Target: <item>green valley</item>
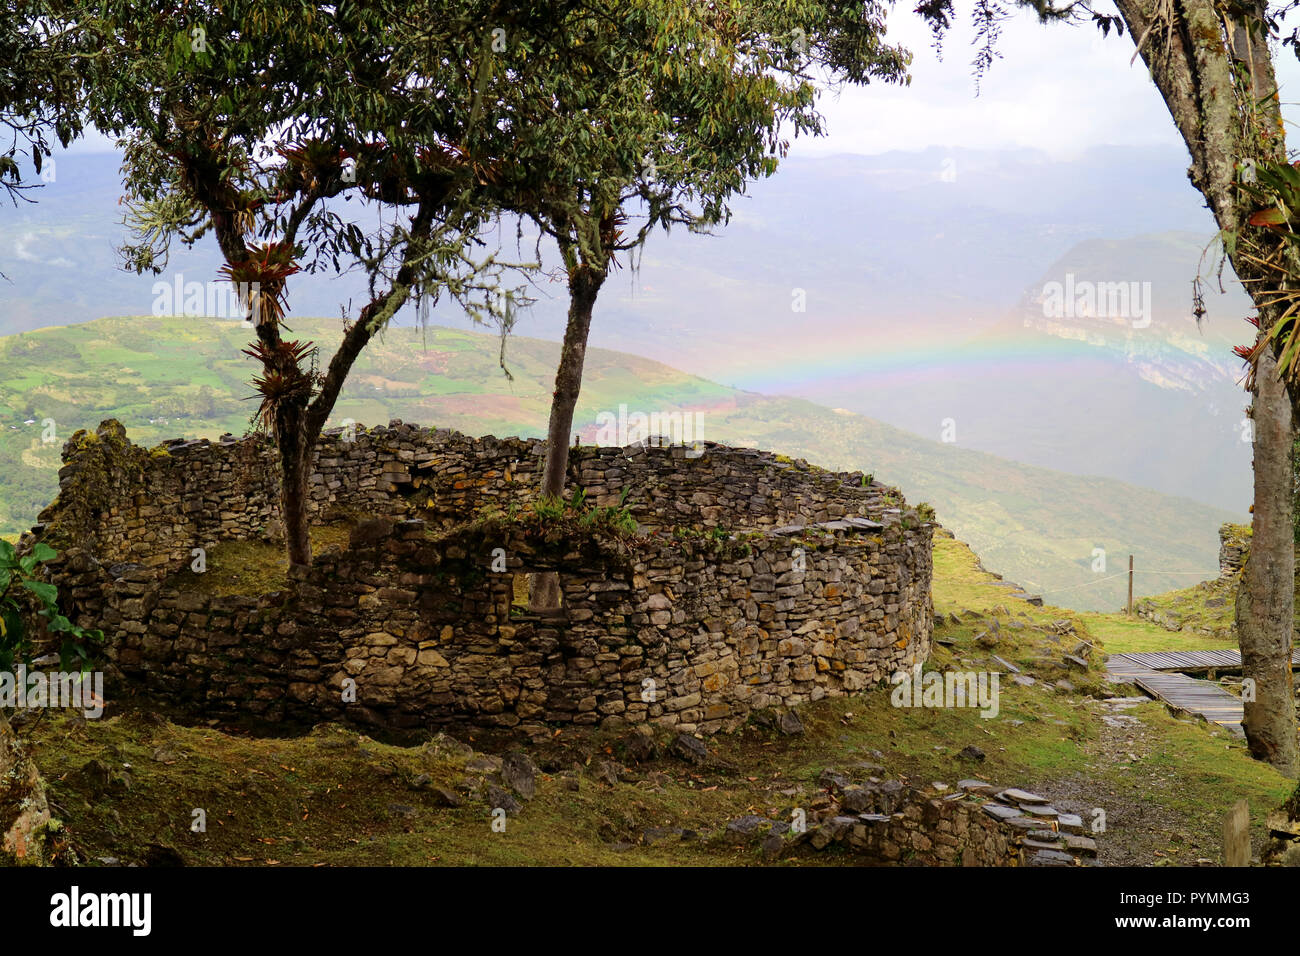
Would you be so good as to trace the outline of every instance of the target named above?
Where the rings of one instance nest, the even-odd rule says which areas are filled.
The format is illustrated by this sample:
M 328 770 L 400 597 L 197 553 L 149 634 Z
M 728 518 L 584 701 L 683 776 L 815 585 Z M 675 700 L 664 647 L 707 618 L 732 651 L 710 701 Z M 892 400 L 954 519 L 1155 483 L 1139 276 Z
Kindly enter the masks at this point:
M 595 443 L 599 413 L 696 411 L 706 440 L 768 449 L 831 469 L 861 469 L 901 488 L 909 501 L 932 503 L 941 522 L 969 543 L 988 568 L 1059 605 L 1085 610 L 1113 610 L 1125 600 L 1127 554 L 1136 555 L 1138 595 L 1157 594 L 1216 575 L 1218 525 L 1242 516 L 1106 478 L 1071 475 L 925 439 L 866 417 L 803 400 L 732 389 L 626 353 L 591 348 L 574 425 L 584 443 Z M 172 438 L 244 434 L 255 408 L 248 383 L 255 365 L 240 354 L 250 335 L 241 323 L 198 318 L 116 317 L 0 338 L 0 533 L 11 538 L 29 526 L 55 495 L 62 443 L 75 431 L 117 417 L 137 444 L 150 445 Z M 348 419 L 370 426 L 396 419 L 475 434 L 544 436 L 559 343 L 518 336 L 507 339 L 503 373 L 498 336 L 440 328 L 392 327 L 362 355 L 336 408 L 333 425 Z M 290 318 L 286 337 L 315 341 L 328 354 L 343 332 L 339 320 Z

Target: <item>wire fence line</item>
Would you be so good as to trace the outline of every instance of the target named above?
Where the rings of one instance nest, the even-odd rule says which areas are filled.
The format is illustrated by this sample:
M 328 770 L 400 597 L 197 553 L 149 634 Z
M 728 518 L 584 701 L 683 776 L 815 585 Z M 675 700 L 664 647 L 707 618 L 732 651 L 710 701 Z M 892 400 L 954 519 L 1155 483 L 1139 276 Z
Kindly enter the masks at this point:
M 1045 594 L 1057 594 L 1093 586 L 1118 577 L 1125 577 L 1131 574 L 1187 574 L 1203 576 L 1210 574 L 1217 576 L 1221 573 L 1221 569 L 1217 568 L 1209 571 L 1205 570 L 1175 570 L 1135 569 L 1131 571 L 1125 570 L 1104 576 L 1091 581 L 1062 588 L 1046 589 L 1039 584 L 1032 581 L 1028 582 L 1031 586 Z

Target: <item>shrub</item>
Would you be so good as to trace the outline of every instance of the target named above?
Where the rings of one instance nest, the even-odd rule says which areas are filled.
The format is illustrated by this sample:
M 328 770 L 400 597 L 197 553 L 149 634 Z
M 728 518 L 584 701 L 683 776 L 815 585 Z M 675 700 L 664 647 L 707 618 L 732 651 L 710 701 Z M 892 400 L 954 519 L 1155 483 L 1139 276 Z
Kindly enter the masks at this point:
M 87 645 L 104 641 L 101 630 L 86 630 L 73 623 L 59 611 L 57 587 L 42 580 L 38 572 L 43 564 L 57 557 L 57 553 L 46 543 L 37 543 L 30 554 L 19 557 L 10 542 L 0 540 L 0 670 L 13 671 L 16 661 L 29 666 L 34 650 L 33 636 L 28 626 L 28 617 L 35 603 L 37 616 L 44 618 L 46 630 L 61 636 L 60 663 L 63 671 L 88 669 L 91 655 Z

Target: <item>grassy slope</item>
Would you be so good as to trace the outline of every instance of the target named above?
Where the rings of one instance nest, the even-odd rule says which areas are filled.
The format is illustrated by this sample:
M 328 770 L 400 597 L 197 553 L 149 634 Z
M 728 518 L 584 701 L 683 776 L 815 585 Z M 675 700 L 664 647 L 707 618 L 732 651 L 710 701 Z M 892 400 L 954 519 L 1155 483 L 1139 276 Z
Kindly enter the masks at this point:
M 1117 651 L 1236 647 L 1235 619 L 1237 590 L 1240 579 L 1239 573 L 1229 577 L 1218 577 L 1186 587 L 1146 597 L 1135 602 L 1135 612 L 1143 622 L 1121 622 L 1120 618 L 1110 625 L 1115 631 L 1115 639 L 1109 643 Z M 1296 582 L 1296 627 L 1300 630 L 1300 575 Z M 1148 622 L 1153 623 L 1157 629 L 1153 634 Z M 1247 540 L 1251 529 L 1243 527 Z
M 728 845 L 711 834 L 729 819 L 752 812 L 783 820 L 817 793 L 816 777 L 823 767 L 847 768 L 862 760 L 885 766 L 881 774 L 923 783 L 971 776 L 1038 789 L 1060 809 L 1089 816 L 1094 806 L 1106 809 L 1109 828 L 1100 840 L 1104 862 L 1148 865 L 1216 857 L 1222 816 L 1237 798 L 1250 799 L 1259 845 L 1262 815 L 1289 792 L 1288 782 L 1246 756 L 1240 743 L 1218 729 L 1175 719 L 1155 703 L 1138 707 L 1136 728 L 1116 730 L 1102 722 L 1103 704 L 1085 695 L 1101 687 L 1097 664 L 1086 674 L 1070 673 L 1075 692 L 1002 684 L 1000 716 L 986 721 L 973 710 L 894 709 L 884 689 L 800 708 L 806 735 L 786 738 L 752 726 L 709 743 L 735 770 L 698 769 L 668 757 L 628 769 L 623 783 L 601 783 L 590 772 L 599 760 L 621 756 L 615 737 L 564 730 L 532 751 L 545 770 L 535 799 L 500 834 L 491 831 L 487 804 L 472 800 L 458 809 L 443 808 L 425 784 L 450 787 L 470 777 L 463 758 L 434 743 L 402 747 L 374 741 L 352 729 L 327 724 L 302 737 L 262 740 L 214 726 L 182 727 L 137 713 L 84 723 L 60 715 L 18 727 L 31 738 L 54 800 L 86 859 L 141 860 L 152 843 L 176 848 L 188 862 L 221 865 L 469 864 L 752 865 L 761 862 L 753 847 Z M 985 668 L 990 653 L 974 641 L 996 611 L 1004 637 L 995 652 L 1046 681 L 1066 675 L 1055 663 L 1075 637 L 1059 642 L 1056 621 L 1069 620 L 1083 639 L 1094 640 L 1102 617 L 1028 605 L 1008 597 L 960 542 L 941 538 L 936 545 L 935 610 L 962 618 L 938 629 L 934 667 Z M 129 780 L 129 788 L 101 792 L 81 769 L 92 757 Z M 702 839 L 644 845 L 641 832 L 659 825 L 700 831 Z M 832 853 L 790 856 L 779 865 L 844 864 L 853 860 Z M 472 732 L 460 736 L 481 751 L 503 753 L 506 741 Z M 189 832 L 194 807 L 207 811 L 207 833 Z M 969 744 L 988 754 L 982 763 L 957 756 Z
M 1216 566 L 1216 527 L 1234 515 L 1106 479 L 1066 475 L 927 440 L 860 416 L 842 414 L 806 401 L 736 391 L 627 354 L 592 349 L 575 421 L 585 440 L 595 442 L 598 411 L 697 409 L 704 415 L 704 437 L 806 458 L 825 467 L 866 470 L 902 488 L 910 501 L 930 501 L 944 522 L 972 545 L 988 566 L 1064 605 L 1106 610 L 1122 604 L 1124 579 L 1092 573 L 1093 548 L 1106 548 L 1114 570 L 1133 552 L 1139 569 L 1198 570 Z M 116 318 L 0 339 L 0 534 L 15 535 L 53 498 L 61 442 L 75 430 L 116 416 L 136 443 L 151 444 L 171 437 L 243 434 L 254 407 L 246 400 L 252 363 L 239 354 L 249 335 L 237 323 L 191 318 Z M 333 419 L 375 424 L 394 418 L 459 429 L 470 434 L 541 436 L 545 431 L 558 344 L 512 337 L 507 357 L 514 381 L 501 375 L 495 337 L 433 328 L 389 330 L 359 361 Z M 341 334 L 338 320 L 291 319 L 292 336 L 330 344 Z M 1187 582 L 1187 575 L 1169 578 L 1144 573 L 1138 577 L 1138 594 L 1155 593 Z M 58 443 L 42 445 L 39 425 L 48 417 L 57 423 Z

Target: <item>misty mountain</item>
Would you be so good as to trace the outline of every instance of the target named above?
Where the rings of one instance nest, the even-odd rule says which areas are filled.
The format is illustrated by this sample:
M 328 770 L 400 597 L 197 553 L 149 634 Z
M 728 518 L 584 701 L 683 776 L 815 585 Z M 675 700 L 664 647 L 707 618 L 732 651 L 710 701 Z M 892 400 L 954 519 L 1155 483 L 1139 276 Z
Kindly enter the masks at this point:
M 736 201 L 734 219 L 712 237 L 680 230 L 652 237 L 642 254 L 611 275 L 597 306 L 590 344 L 638 354 L 737 388 L 804 397 L 822 405 L 850 410 L 936 440 L 1058 470 L 1116 478 L 1240 513 L 1250 501 L 1249 443 L 1241 441 L 1243 396 L 1229 347 L 1248 338 L 1242 318 L 1249 304 L 1228 275 L 1220 295 L 1213 256 L 1202 255 L 1214 232 L 1211 218 L 1185 179 L 1185 158 L 1173 150 L 1099 147 L 1070 162 L 1029 151 L 947 150 L 803 159 L 797 149 L 776 174 Z M 0 256 L 0 333 L 113 315 L 150 313 L 157 283 L 211 281 L 220 262 L 209 237 L 193 250 L 178 249 L 162 277 L 121 272 L 112 249 L 124 240 L 116 155 L 60 156 L 52 182 L 7 216 Z M 1044 287 L 1072 276 L 1081 283 L 1131 283 L 1150 292 L 1151 324 L 1116 328 L 1105 315 L 1044 317 Z M 339 314 L 342 305 L 364 299 L 364 281 L 353 276 L 297 276 L 289 281 L 290 316 Z M 518 335 L 561 338 L 566 306 L 563 284 L 543 274 L 533 282 L 537 305 L 518 319 Z M 517 261 L 533 259 L 536 242 L 507 221 L 491 236 Z M 1202 275 L 1206 313 L 1198 325 L 1192 315 L 1192 278 Z M 432 313 L 439 324 L 470 329 L 466 317 L 444 305 Z M 557 265 L 549 247 L 541 247 L 545 268 Z M 409 306 L 398 321 L 417 321 Z

